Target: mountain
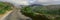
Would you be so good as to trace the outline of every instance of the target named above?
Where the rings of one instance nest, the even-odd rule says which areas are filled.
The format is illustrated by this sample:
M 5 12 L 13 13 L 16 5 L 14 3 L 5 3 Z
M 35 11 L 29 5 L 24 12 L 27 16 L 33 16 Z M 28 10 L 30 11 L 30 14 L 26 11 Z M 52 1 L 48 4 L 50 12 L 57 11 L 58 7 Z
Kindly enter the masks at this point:
M 40 4 L 32 4 L 28 6 L 33 6 L 31 7 L 36 6 L 44 6 Z

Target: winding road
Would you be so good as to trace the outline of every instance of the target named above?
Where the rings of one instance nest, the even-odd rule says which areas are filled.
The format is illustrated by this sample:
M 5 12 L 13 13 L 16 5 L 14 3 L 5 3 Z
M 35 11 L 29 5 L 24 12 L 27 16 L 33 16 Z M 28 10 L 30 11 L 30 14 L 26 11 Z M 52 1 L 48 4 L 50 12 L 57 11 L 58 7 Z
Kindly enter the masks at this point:
M 3 20 L 30 20 L 32 19 L 21 14 L 20 9 L 14 9 L 9 15 L 2 19 Z
M 20 11 L 20 9 L 14 9 L 11 13 L 7 14 L 5 15 L 7 16 L 5 16 L 1 19 L 0 20 L 30 20 L 32 19 L 23 15 L 22 14 Z

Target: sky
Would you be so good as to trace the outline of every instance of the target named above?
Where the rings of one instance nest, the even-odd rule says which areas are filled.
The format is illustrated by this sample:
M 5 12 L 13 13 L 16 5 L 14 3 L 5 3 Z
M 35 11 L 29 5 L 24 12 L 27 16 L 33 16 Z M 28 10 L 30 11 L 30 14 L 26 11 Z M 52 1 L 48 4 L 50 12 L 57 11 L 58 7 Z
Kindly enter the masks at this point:
M 60 0 L 0 0 L 1 1 L 5 1 L 9 2 L 20 5 L 24 5 L 35 4 L 60 4 Z
M 37 0 L 32 4 L 36 3 L 34 4 L 46 4 L 44 5 L 51 4 L 60 4 L 60 0 Z

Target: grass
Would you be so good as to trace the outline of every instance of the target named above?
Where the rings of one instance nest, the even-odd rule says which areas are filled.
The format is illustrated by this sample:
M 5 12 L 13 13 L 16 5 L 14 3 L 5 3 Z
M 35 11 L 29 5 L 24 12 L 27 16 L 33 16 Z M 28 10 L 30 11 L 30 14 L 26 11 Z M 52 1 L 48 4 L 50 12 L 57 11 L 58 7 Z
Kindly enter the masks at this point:
M 7 2 L 0 2 L 0 14 L 4 14 L 7 10 L 8 11 L 12 9 L 11 7 L 13 7 L 12 4 L 11 4 Z
M 26 7 L 23 7 L 21 10 L 22 14 L 24 14 L 26 16 L 30 17 L 34 20 L 49 20 L 46 16 L 42 15 L 38 15 L 40 14 L 36 15 L 37 12 L 38 14 L 37 10 L 35 11 L 36 10 L 31 8 L 33 7 L 28 7 L 30 6 Z M 43 17 L 44 17 L 44 18 L 43 19 Z
M 60 8 L 58 8 L 56 9 L 56 7 L 55 7 L 56 5 L 55 6 L 54 5 L 53 6 L 51 5 L 51 6 L 36 6 L 36 7 L 30 7 L 30 6 L 26 6 L 21 9 L 22 14 L 24 14 L 25 16 L 31 17 L 33 20 L 60 20 L 60 18 L 58 18 L 60 16 Z M 36 13 L 40 13 L 37 16 Z M 56 15 L 59 15 L 59 16 L 56 17 Z M 52 7 L 54 7 L 53 9 Z M 41 16 L 40 14 L 42 14 Z M 53 19 L 54 16 L 54 19 Z M 59 7 L 59 6 L 58 6 Z M 49 8 L 50 7 L 50 8 Z M 50 15 L 50 16 L 49 15 Z M 50 18 L 49 18 L 50 17 Z

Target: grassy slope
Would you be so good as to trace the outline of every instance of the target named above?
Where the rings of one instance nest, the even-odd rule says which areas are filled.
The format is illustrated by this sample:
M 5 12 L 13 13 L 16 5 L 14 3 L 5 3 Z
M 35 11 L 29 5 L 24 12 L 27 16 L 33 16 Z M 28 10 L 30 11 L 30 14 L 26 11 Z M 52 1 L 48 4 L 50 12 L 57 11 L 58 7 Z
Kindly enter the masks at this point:
M 37 19 L 38 20 L 39 19 L 39 20 L 43 20 L 43 19 L 46 20 L 46 19 L 48 20 L 47 18 L 49 18 L 50 20 L 60 20 L 60 17 L 58 16 L 56 17 L 56 15 L 60 15 L 60 5 L 38 6 L 38 7 L 30 7 L 30 6 L 28 6 L 21 9 L 22 14 L 26 15 L 26 16 L 28 16 L 28 17 L 37 18 L 35 20 Z M 43 14 L 38 16 L 38 15 L 36 16 L 36 13 Z M 53 17 L 55 17 L 53 18 Z M 44 16 L 43 15 L 44 15 Z M 43 17 L 44 17 L 44 18 Z
M 13 5 L 7 2 L 0 2 L 0 14 L 3 14 L 7 11 L 11 10 L 13 6 Z

